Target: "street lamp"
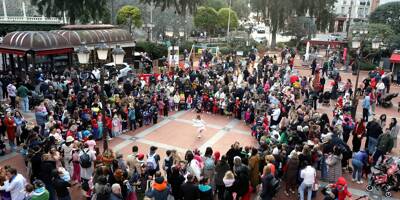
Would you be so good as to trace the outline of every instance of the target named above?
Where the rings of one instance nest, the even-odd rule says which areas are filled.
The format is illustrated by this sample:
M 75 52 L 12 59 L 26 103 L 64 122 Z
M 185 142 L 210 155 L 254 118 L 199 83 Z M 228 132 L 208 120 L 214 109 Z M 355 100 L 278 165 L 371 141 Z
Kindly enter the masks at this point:
M 376 37 L 372 40 L 372 49 L 379 49 L 380 46 L 382 41 L 381 40 L 380 38 Z
M 356 73 L 357 75 L 355 84 L 354 89 L 354 93 L 352 103 L 353 108 L 352 111 L 352 116 L 354 120 L 358 104 L 357 97 L 357 93 L 359 78 L 360 71 L 359 62 L 361 61 L 362 57 L 363 48 L 363 44 L 366 40 L 366 35 L 367 37 L 368 31 L 366 30 L 362 30 L 360 31 L 354 31 L 353 34 L 356 35 L 352 40 L 351 42 L 352 46 L 353 49 L 357 49 L 356 62 Z M 380 38 L 376 37 L 371 41 L 372 45 L 372 49 L 376 50 L 380 48 L 382 41 Z
M 103 41 L 97 45 L 95 47 L 98 58 L 99 59 L 101 63 L 99 64 L 101 65 L 100 70 L 100 81 L 101 93 L 100 95 L 102 107 L 101 114 L 102 112 L 103 134 L 103 138 L 105 143 L 107 143 L 106 139 L 108 135 L 108 130 L 104 127 L 106 127 L 105 113 L 106 101 L 106 95 L 104 92 L 104 83 L 105 73 L 104 64 L 107 60 L 108 54 L 110 47 Z M 79 63 L 83 64 L 87 64 L 89 61 L 90 52 L 84 43 L 83 43 L 77 51 L 78 59 Z M 123 49 L 118 45 L 115 46 L 117 47 L 113 49 L 112 53 L 114 61 L 115 66 L 122 64 L 125 53 Z
M 123 63 L 123 60 L 125 55 L 125 51 L 119 46 L 121 45 L 116 45 L 116 49 L 115 47 L 112 51 L 112 54 L 115 66 L 120 65 L 124 64 Z
M 76 55 L 77 53 L 79 63 L 84 64 L 88 64 L 89 62 L 90 52 L 87 47 L 85 43 L 82 43 L 81 45 L 76 52 Z

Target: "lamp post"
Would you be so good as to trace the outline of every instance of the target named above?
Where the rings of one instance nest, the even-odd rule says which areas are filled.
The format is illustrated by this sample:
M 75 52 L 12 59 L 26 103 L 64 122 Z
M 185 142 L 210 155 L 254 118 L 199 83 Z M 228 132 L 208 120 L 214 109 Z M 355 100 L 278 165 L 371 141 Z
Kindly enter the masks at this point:
M 353 108 L 352 111 L 352 115 L 353 119 L 355 119 L 355 115 L 357 108 L 358 105 L 357 94 L 358 85 L 360 72 L 360 63 L 363 58 L 362 56 L 364 44 L 365 43 L 368 32 L 369 31 L 365 30 L 363 31 L 354 31 L 353 34 L 356 35 L 352 40 L 351 43 L 352 48 L 357 50 L 356 57 L 356 69 L 355 67 L 356 73 L 356 81 L 354 87 L 352 103 Z M 380 48 L 381 42 L 380 38 L 375 37 L 372 41 L 372 49 L 376 50 Z
M 102 115 L 103 131 L 103 137 L 105 144 L 107 144 L 107 140 L 106 139 L 108 135 L 108 131 L 106 127 L 106 115 L 105 110 L 107 101 L 106 100 L 106 95 L 104 91 L 105 67 L 104 65 L 107 60 L 110 47 L 102 41 L 101 43 L 96 46 L 96 52 L 101 65 L 100 70 L 100 89 L 101 93 L 100 95 L 102 107 L 101 111 Z M 78 57 L 78 60 L 80 64 L 87 64 L 89 61 L 90 52 L 84 43 L 83 43 L 76 53 L 77 53 Z M 117 47 L 112 50 L 112 54 L 114 62 L 115 68 L 119 65 L 123 64 L 123 61 L 125 53 L 123 49 L 118 45 L 115 46 Z

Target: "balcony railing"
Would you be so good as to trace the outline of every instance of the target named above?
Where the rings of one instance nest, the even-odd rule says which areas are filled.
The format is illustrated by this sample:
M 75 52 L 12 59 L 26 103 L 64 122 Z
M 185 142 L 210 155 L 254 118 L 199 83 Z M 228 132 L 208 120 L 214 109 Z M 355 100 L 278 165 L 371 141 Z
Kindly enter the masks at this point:
M 61 18 L 53 17 L 33 17 L 15 16 L 10 16 L 4 17 L 6 16 L 0 16 L 0 24 L 13 24 L 17 23 L 18 24 L 64 24 L 64 22 Z

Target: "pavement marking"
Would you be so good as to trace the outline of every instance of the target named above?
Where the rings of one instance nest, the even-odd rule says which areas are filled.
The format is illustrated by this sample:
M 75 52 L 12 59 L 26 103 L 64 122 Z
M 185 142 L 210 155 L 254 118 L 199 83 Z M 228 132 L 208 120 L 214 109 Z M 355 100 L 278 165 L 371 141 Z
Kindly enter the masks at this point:
M 204 152 L 207 147 L 211 147 L 212 146 L 221 139 L 224 135 L 230 131 L 230 129 L 237 125 L 240 121 L 241 120 L 233 119 L 226 126 L 221 129 L 208 140 L 199 148 L 200 152 Z
M 143 138 L 151 133 L 157 129 L 160 128 L 165 125 L 173 119 L 171 118 L 177 118 L 185 114 L 187 112 L 185 111 L 180 111 L 162 121 L 142 131 L 138 134 L 135 136 L 138 138 Z
M 16 156 L 20 154 L 17 152 L 10 152 L 12 153 L 8 153 L 0 157 L 0 162 L 2 162 L 9 159 L 14 158 L 12 157 Z
M 113 150 L 116 154 L 117 153 L 124 148 L 128 146 L 132 143 L 134 142 L 130 140 L 124 140 L 124 141 L 120 143 L 115 146 L 114 146 Z M 118 135 L 117 137 L 119 137 Z
M 148 128 L 147 128 L 134 136 L 123 134 L 116 136 L 117 137 L 123 139 L 124 141 L 114 146 L 113 151 L 117 152 L 130 145 L 134 143 L 135 142 L 139 142 L 142 140 L 146 141 L 144 142 L 143 143 L 152 145 L 162 147 L 163 143 L 158 143 L 142 139 L 154 131 L 158 129 L 167 124 L 174 118 L 177 118 L 181 116 L 187 112 L 185 111 L 179 111 L 173 115 L 154 125 Z M 136 138 L 133 141 L 132 138 Z M 177 149 L 177 146 L 173 148 Z M 154 143 L 154 145 L 152 144 L 150 143 Z
M 174 121 L 180 122 L 188 124 L 193 124 L 193 121 L 184 119 L 174 119 Z M 212 124 L 206 124 L 206 127 L 208 127 L 216 129 L 222 129 L 223 127 L 218 125 Z
M 135 142 L 138 142 L 150 145 L 151 146 L 155 146 L 160 148 L 169 149 L 174 149 L 181 153 L 186 153 L 187 149 L 182 148 L 171 145 L 166 144 L 152 141 L 145 139 L 140 139 Z

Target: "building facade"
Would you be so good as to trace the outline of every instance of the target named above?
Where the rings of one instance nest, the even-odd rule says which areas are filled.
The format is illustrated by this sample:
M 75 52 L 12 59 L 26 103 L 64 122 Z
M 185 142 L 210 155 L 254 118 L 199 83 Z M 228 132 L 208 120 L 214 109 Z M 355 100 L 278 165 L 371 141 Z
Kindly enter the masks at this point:
M 380 1 L 378 0 L 338 0 L 335 4 L 335 12 L 336 16 L 335 23 L 335 27 L 334 31 L 338 33 L 346 33 L 351 26 L 356 23 L 360 23 L 367 22 L 369 14 L 370 14 L 373 1 Z

